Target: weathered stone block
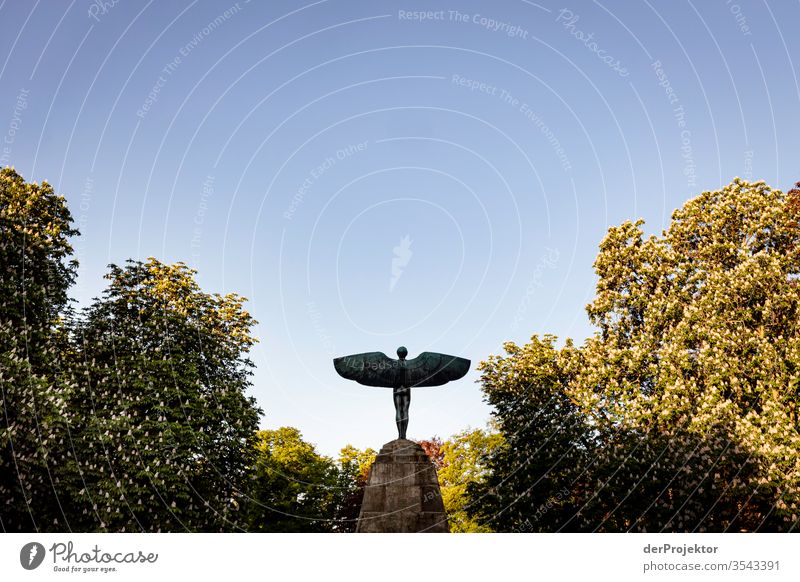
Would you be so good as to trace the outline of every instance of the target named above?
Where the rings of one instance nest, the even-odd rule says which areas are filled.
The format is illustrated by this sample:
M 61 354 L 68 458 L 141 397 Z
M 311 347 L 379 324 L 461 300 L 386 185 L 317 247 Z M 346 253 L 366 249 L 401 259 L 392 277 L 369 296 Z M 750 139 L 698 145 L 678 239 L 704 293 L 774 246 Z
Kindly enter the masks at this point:
M 423 449 L 416 443 L 405 439 L 397 439 L 384 445 L 370 470 L 356 531 L 366 533 L 397 532 L 450 532 L 435 469 Z

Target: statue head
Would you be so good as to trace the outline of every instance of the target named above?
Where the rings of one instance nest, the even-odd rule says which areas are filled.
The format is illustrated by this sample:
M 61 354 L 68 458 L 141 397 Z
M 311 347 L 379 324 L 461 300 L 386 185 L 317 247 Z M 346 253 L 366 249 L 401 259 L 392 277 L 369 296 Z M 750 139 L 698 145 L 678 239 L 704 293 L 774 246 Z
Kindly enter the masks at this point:
M 408 353 L 408 350 L 403 346 L 399 346 L 397 350 L 397 354 L 400 360 L 405 360 L 406 357 Z

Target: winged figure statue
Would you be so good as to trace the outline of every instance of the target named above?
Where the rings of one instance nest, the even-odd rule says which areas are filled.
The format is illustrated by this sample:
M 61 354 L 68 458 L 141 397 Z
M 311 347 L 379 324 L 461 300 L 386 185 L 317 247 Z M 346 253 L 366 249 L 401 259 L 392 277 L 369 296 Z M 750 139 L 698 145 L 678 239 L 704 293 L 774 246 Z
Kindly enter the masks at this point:
M 461 378 L 469 371 L 470 360 L 454 356 L 433 352 L 423 352 L 415 358 L 407 360 L 408 350 L 402 346 L 397 349 L 398 359 L 391 358 L 380 352 L 369 352 L 340 357 L 333 360 L 335 369 L 340 376 L 367 386 L 392 388 L 396 414 L 396 421 L 399 438 L 405 440 L 408 423 L 408 414 L 411 397 L 411 388 L 442 385 Z

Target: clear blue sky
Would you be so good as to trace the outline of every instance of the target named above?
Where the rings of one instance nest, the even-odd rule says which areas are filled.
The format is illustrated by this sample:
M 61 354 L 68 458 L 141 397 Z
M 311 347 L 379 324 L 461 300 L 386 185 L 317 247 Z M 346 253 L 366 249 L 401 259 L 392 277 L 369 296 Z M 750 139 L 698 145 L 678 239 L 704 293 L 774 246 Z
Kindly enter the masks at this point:
M 75 244 L 82 270 L 73 295 L 82 305 L 101 292 L 106 264 L 151 256 L 193 265 L 207 291 L 243 293 L 258 324 L 254 394 L 265 411 L 265 427 L 296 426 L 325 453 L 333 454 L 346 443 L 376 447 L 395 437 L 390 391 L 349 383 L 335 375 L 330 358 L 361 351 L 430 350 L 468 357 L 476 364 L 508 340 L 523 342 L 536 332 L 582 339 L 592 332 L 583 309 L 594 291 L 593 259 L 605 229 L 626 219 L 645 218 L 649 232 L 660 233 L 673 209 L 703 190 L 716 189 L 738 175 L 786 188 L 800 178 L 799 4 L 795 2 L 653 2 L 405 1 L 135 2 L 131 0 L 7 1 L 0 3 L 0 132 L 2 163 L 15 166 L 28 180 L 48 180 L 68 199 L 83 236 Z M 442 387 L 414 391 L 409 436 L 449 435 L 468 426 L 483 426 L 489 415 L 473 371 L 465 380 Z

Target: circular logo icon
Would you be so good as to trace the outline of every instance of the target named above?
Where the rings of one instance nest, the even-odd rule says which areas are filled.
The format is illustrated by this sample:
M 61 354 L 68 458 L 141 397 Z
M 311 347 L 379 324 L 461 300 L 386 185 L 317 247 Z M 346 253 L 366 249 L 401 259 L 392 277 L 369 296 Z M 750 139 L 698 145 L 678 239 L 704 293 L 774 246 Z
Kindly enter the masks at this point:
M 45 549 L 42 544 L 35 542 L 30 542 L 23 546 L 20 552 L 20 562 L 23 568 L 27 570 L 32 570 L 41 565 L 45 557 Z

